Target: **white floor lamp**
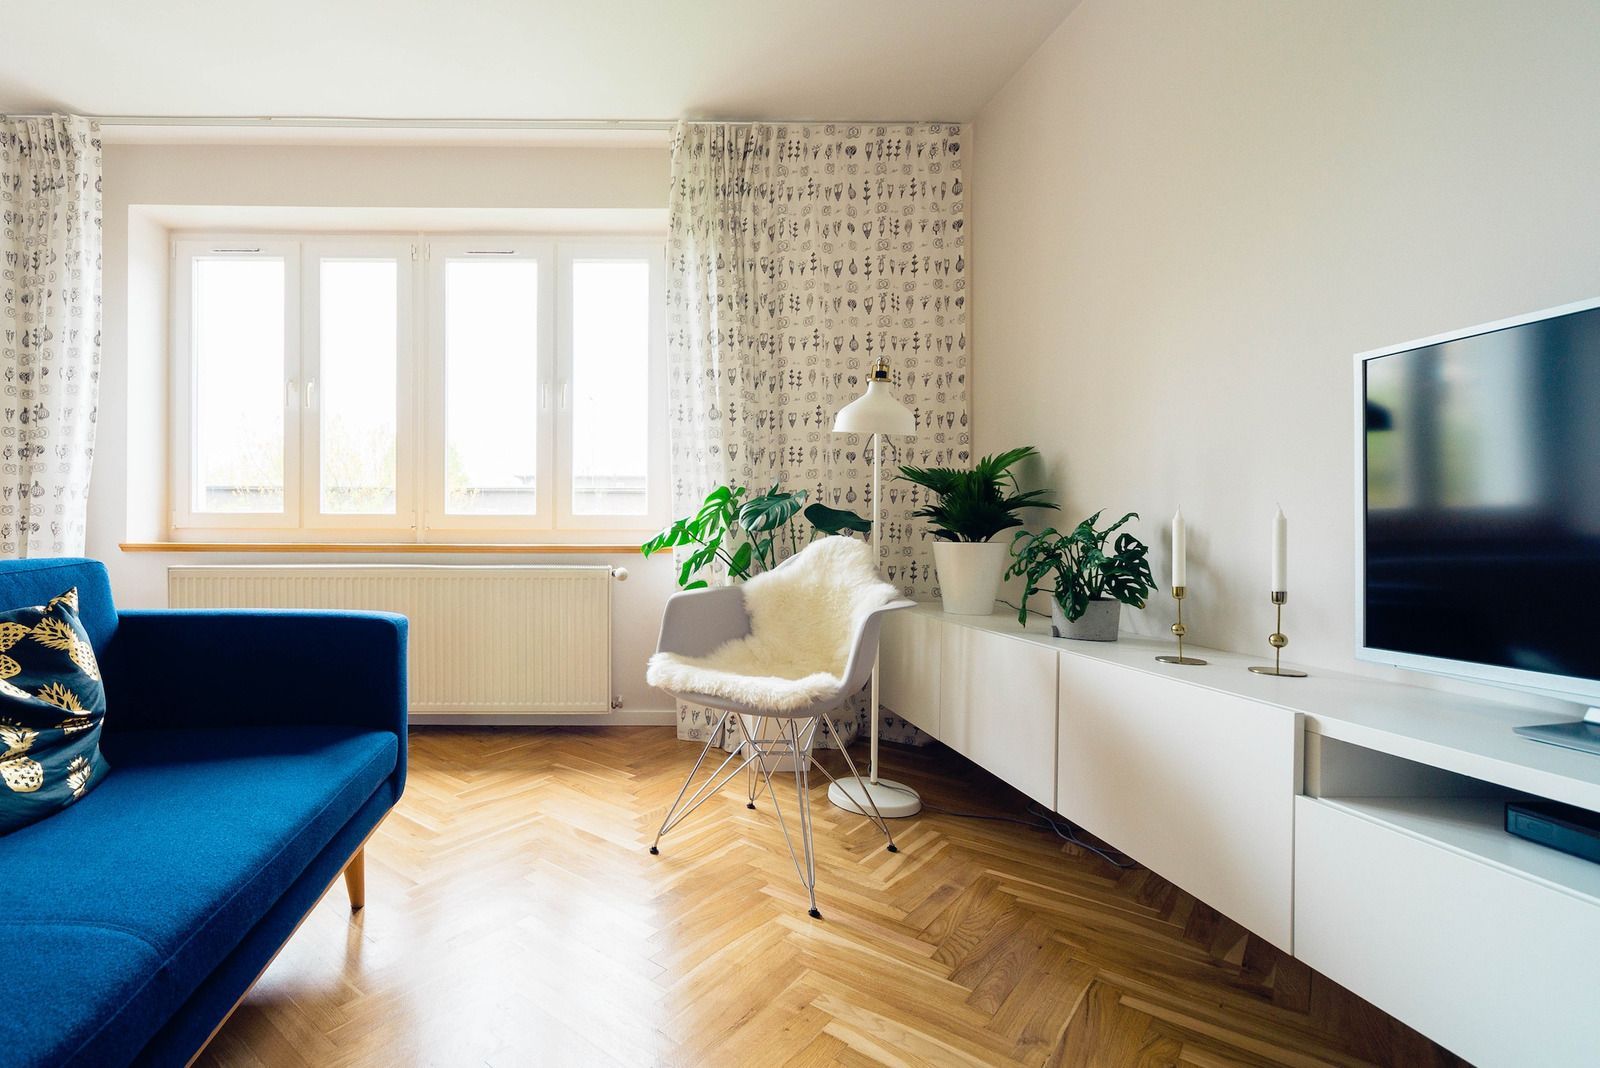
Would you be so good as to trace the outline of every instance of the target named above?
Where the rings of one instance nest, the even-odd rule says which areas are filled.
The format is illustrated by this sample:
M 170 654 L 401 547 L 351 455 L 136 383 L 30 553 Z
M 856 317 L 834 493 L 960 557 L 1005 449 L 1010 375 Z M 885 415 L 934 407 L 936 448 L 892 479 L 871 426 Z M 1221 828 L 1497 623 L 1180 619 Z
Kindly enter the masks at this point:
M 914 437 L 916 430 L 913 412 L 895 398 L 890 390 L 888 360 L 880 357 L 875 366 L 866 393 L 839 411 L 833 427 L 835 433 L 873 434 L 873 465 L 871 542 L 874 565 L 879 566 L 880 527 L 881 523 L 880 489 L 882 438 L 886 433 Z M 866 792 L 880 814 L 887 818 L 906 817 L 916 814 L 922 807 L 919 795 L 908 786 L 879 778 L 879 666 L 875 658 L 870 687 L 870 773 L 864 785 L 855 779 L 835 782 L 829 787 L 829 799 L 836 806 L 861 814 L 868 811 Z

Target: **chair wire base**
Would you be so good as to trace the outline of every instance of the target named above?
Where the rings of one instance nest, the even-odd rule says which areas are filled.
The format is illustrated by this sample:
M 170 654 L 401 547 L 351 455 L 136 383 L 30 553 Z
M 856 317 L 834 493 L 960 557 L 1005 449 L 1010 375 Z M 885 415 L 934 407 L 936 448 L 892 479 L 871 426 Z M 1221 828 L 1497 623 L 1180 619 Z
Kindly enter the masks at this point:
M 764 784 L 786 846 L 809 899 L 808 915 L 820 920 L 815 894 L 816 872 L 809 780 L 810 768 L 815 766 L 833 785 L 838 782 L 812 753 L 819 720 L 844 758 L 850 774 L 866 796 L 872 811 L 863 814 L 886 836 L 888 852 L 898 852 L 890 828 L 872 800 L 849 753 L 827 714 L 795 718 L 772 717 L 780 725 L 776 737 L 761 738 L 757 730 L 743 729 L 740 743 L 691 794 L 690 790 L 714 743 L 721 738 L 731 712 L 724 711 L 668 810 L 649 852 L 658 856 L 660 840 L 743 771 L 747 772 L 747 808 L 754 809 L 760 786 Z M 797 818 L 800 849 L 796 849 L 772 779 L 772 764 L 780 759 L 792 759 L 795 773 Z M 737 766 L 723 774 L 737 760 Z

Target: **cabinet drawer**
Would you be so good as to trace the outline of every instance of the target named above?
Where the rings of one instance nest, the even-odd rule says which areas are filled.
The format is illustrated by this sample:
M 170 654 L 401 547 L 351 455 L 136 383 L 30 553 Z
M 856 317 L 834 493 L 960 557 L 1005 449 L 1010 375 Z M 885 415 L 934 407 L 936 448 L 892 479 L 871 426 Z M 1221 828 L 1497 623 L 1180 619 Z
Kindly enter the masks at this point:
M 910 611 L 890 613 L 885 623 L 882 635 L 880 669 L 880 702 L 895 714 L 936 738 L 940 738 L 940 622 Z
M 1294 845 L 1294 799 L 1300 784 L 1301 717 L 1296 713 L 1141 670 L 1062 651 L 1059 694 L 1058 811 L 1282 949 L 1291 949 Z
M 1600 977 L 1595 961 L 1600 941 L 1600 909 L 1594 902 L 1467 854 L 1358 815 L 1336 802 L 1303 796 L 1296 801 L 1295 952 L 1304 962 L 1481 1067 L 1600 1065 L 1600 1032 L 1592 1024 Z
M 1055 805 L 1055 768 L 1057 653 L 1048 647 L 964 626 L 942 627 L 940 740 L 1033 799 L 1053 809 Z

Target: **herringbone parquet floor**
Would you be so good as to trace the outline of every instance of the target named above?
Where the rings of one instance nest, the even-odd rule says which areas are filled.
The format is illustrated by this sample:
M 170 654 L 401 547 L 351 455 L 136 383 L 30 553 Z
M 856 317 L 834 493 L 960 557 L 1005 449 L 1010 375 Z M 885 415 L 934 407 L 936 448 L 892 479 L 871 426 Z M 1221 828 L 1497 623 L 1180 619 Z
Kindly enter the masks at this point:
M 902 853 L 890 855 L 872 827 L 814 797 L 822 922 L 812 921 L 766 799 L 750 813 L 736 784 L 665 839 L 660 858 L 645 851 L 697 749 L 663 728 L 417 729 L 407 794 L 367 847 L 367 909 L 351 917 L 342 886 L 333 888 L 198 1061 L 211 1066 L 904 1065 L 1440 1065 L 1461 1062 L 1149 872 L 1121 872 L 1041 830 L 930 813 L 894 823 Z M 931 751 L 886 750 L 885 766 L 941 807 L 1021 815 L 1025 800 L 963 759 L 936 747 Z

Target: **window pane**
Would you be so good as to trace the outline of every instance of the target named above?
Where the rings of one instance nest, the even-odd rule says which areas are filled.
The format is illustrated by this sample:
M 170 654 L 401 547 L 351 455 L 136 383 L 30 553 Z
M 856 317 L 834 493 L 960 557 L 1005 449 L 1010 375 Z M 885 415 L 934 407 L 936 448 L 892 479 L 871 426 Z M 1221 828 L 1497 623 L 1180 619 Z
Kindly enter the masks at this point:
M 648 509 L 649 389 L 650 269 L 647 261 L 593 260 L 574 262 L 572 269 L 573 400 L 572 405 L 572 513 L 580 515 L 645 515 Z
M 396 514 L 398 262 L 391 260 L 323 260 L 320 269 L 320 488 L 322 512 L 333 514 Z
M 194 262 L 192 319 L 195 384 L 194 440 L 196 481 L 191 506 L 201 513 L 282 513 L 284 509 L 284 454 L 285 362 L 284 311 L 285 267 L 280 257 L 244 260 L 198 259 Z
M 536 512 L 537 434 L 537 319 L 538 287 L 537 264 L 531 261 L 450 260 L 445 265 L 446 511 L 451 514 L 530 515 Z

